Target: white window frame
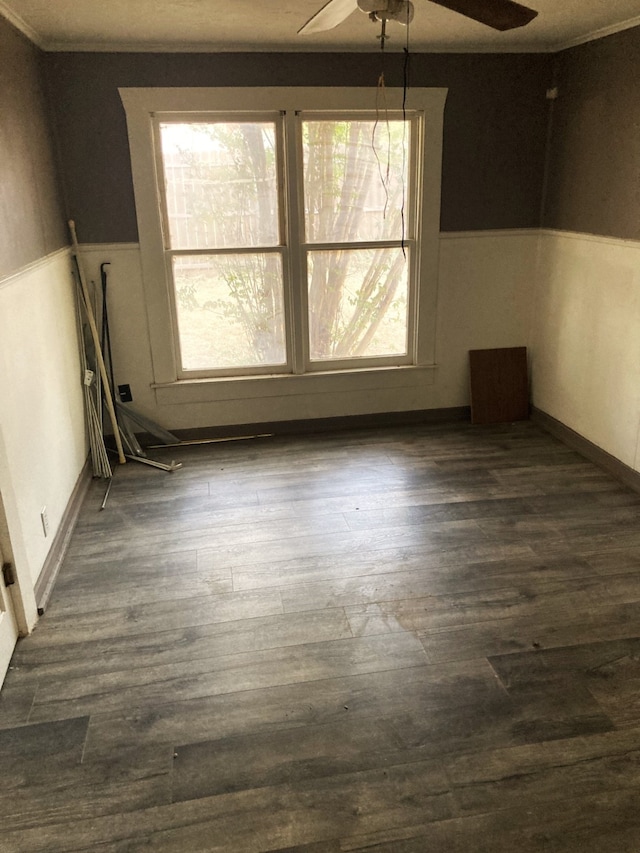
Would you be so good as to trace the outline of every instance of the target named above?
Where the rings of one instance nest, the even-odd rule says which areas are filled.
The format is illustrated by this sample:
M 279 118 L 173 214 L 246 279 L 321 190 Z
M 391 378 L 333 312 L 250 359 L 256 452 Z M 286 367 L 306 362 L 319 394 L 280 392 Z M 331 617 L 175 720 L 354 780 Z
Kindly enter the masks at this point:
M 403 111 L 422 116 L 422 160 L 411 165 L 418 180 L 415 189 L 416 242 L 420 250 L 412 253 L 417 285 L 410 321 L 413 325 L 413 347 L 403 364 L 390 365 L 371 359 L 350 359 L 340 363 L 309 362 L 306 335 L 306 268 L 302 260 L 307 246 L 303 243 L 299 215 L 288 216 L 291 211 L 300 212 L 302 186 L 296 179 L 296 153 L 291 143 L 285 146 L 284 169 L 287 175 L 285 205 L 290 245 L 301 249 L 292 252 L 289 245 L 279 246 L 288 269 L 285 298 L 290 358 L 289 373 L 261 375 L 259 370 L 249 371 L 250 375 L 212 376 L 181 376 L 177 361 L 171 285 L 167 278 L 166 255 L 160 207 L 161 194 L 154 144 L 154 124 L 156 117 L 201 117 L 215 113 L 238 117 L 279 112 L 285 116 L 285 138 L 297 140 L 298 115 L 352 113 L 374 114 L 380 105 L 376 86 L 364 88 L 133 88 L 119 89 L 127 118 L 140 246 L 142 272 L 155 386 L 159 402 L 174 402 L 215 400 L 220 395 L 215 383 L 225 383 L 224 399 L 245 395 L 252 379 L 273 384 L 292 378 L 325 386 L 330 375 L 374 373 L 391 370 L 401 373 L 418 370 L 430 371 L 434 368 L 438 266 L 443 115 L 447 89 L 435 88 L 416 88 L 404 93 L 402 89 L 386 88 L 384 106 L 397 115 Z M 384 377 L 384 384 L 406 384 L 408 379 Z M 278 388 L 270 387 L 265 396 L 279 394 Z M 290 382 L 285 393 L 297 393 Z M 348 382 L 349 387 L 357 387 L 357 379 Z M 365 380 L 371 386 L 371 374 Z

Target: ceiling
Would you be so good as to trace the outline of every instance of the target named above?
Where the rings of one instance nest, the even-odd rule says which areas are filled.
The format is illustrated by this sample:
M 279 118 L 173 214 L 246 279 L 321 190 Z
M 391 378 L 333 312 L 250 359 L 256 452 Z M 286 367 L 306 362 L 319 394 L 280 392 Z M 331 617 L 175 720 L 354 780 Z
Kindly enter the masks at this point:
M 379 27 L 356 9 L 341 26 L 330 31 L 309 36 L 297 36 L 297 30 L 323 5 L 324 0 L 134 0 L 0 0 L 0 13 L 46 50 L 117 51 L 276 51 L 299 52 L 336 51 L 377 51 Z M 500 33 L 425 0 L 415 0 L 415 17 L 409 32 L 409 47 L 412 52 L 548 52 L 577 44 L 640 24 L 640 0 L 522 0 L 540 13 L 527 27 Z M 387 30 L 391 38 L 384 48 L 389 51 L 402 50 L 406 43 L 407 29 L 392 21 Z

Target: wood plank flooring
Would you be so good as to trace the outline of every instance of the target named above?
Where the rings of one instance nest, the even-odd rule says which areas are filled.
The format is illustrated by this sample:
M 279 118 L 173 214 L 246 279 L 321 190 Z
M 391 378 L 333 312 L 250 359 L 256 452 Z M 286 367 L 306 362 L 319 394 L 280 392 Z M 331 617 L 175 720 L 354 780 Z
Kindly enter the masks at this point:
M 98 512 L 104 485 L 92 487 L 47 611 L 32 636 L 19 642 L 0 699 L 0 848 L 3 853 L 267 853 L 372 853 L 638 853 L 640 849 L 640 498 L 532 424 L 527 422 L 498 427 L 426 426 L 287 437 L 158 451 L 158 457 L 180 459 L 185 467 L 171 475 L 130 463 L 118 469 L 106 511 Z

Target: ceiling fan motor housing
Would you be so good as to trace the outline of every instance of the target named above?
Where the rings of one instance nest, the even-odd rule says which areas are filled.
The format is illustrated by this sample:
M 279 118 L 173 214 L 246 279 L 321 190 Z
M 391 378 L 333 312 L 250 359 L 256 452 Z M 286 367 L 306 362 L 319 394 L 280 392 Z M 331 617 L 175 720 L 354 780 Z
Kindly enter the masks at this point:
M 411 0 L 357 0 L 358 9 L 370 15 L 373 14 L 377 20 L 381 21 L 386 20 L 394 20 L 406 25 L 413 19 L 414 13 L 414 7 Z

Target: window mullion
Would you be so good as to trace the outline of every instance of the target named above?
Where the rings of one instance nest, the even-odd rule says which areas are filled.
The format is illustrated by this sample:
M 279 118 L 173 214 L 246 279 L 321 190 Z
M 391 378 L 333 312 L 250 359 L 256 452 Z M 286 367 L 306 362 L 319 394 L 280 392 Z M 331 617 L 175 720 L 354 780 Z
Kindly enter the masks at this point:
M 287 111 L 284 116 L 284 172 L 285 176 L 284 185 L 286 232 L 286 241 L 288 248 L 288 269 L 286 298 L 288 323 L 288 342 L 293 373 L 300 374 L 305 373 L 308 345 L 307 316 L 306 259 L 302 246 L 304 238 L 304 224 L 302 189 L 302 153 L 298 117 L 294 111 Z

